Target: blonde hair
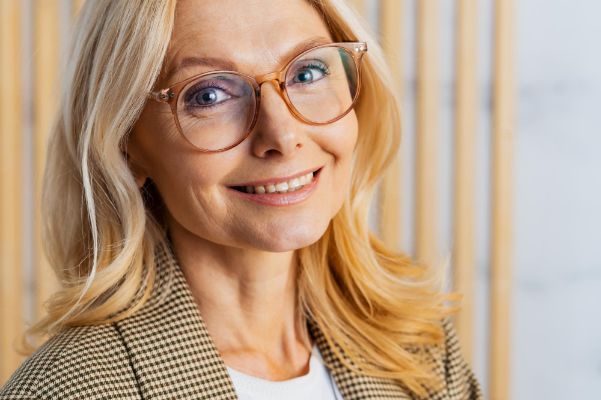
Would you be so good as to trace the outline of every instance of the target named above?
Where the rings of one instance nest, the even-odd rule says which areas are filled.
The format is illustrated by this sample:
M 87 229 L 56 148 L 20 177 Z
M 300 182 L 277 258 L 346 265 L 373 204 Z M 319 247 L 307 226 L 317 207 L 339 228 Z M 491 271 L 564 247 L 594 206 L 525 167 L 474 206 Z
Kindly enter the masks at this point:
M 27 331 L 20 351 L 29 353 L 35 349 L 26 339 L 55 333 L 67 326 L 99 324 L 120 320 L 136 312 L 150 296 L 156 274 L 154 254 L 157 246 L 167 246 L 165 229 L 149 201 L 138 188 L 122 151 L 124 141 L 140 114 L 160 72 L 174 24 L 176 0 L 87 1 L 76 27 L 76 38 L 65 77 L 66 84 L 58 118 L 49 144 L 43 191 L 43 235 L 47 256 L 61 284 L 61 289 L 46 302 L 47 315 Z M 354 157 L 350 194 L 320 240 L 297 253 L 300 264 L 298 305 L 303 314 L 317 324 L 341 361 L 354 370 L 373 377 L 391 378 L 420 396 L 442 384 L 428 363 L 413 350 L 443 343 L 444 335 L 441 320 L 457 310 L 443 303 L 458 298 L 441 290 L 444 271 L 412 261 L 409 256 L 389 250 L 368 228 L 368 214 L 377 184 L 391 163 L 400 145 L 400 122 L 399 109 L 383 54 L 375 39 L 342 0 L 308 0 L 322 16 L 335 41 L 368 41 L 369 51 L 363 61 L 361 94 L 356 109 L 359 125 L 359 137 Z M 352 359 L 351 365 L 341 356 L 340 350 Z

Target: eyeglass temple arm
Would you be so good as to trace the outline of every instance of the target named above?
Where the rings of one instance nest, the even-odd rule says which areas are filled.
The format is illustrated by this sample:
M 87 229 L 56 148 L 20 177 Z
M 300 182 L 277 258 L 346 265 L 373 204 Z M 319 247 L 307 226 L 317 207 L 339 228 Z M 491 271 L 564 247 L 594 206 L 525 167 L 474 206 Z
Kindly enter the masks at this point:
M 148 98 L 150 98 L 156 101 L 166 103 L 170 101 L 174 96 L 175 95 L 173 91 L 169 88 L 168 88 L 157 91 L 152 91 L 148 94 Z

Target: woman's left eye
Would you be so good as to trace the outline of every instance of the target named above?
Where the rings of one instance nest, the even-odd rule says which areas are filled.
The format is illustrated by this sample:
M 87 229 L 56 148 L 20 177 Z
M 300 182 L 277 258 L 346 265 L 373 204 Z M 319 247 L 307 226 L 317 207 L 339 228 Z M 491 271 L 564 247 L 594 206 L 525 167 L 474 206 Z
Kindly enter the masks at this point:
M 293 83 L 308 84 L 322 79 L 329 74 L 327 67 L 320 65 L 308 65 L 299 69 L 294 73 Z

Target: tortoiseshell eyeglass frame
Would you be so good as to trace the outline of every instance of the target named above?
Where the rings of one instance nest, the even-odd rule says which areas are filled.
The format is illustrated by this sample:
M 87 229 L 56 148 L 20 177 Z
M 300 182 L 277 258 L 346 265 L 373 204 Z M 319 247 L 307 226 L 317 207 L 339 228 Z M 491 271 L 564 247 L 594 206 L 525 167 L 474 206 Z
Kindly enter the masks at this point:
M 200 152 L 211 153 L 224 152 L 242 143 L 251 133 L 257 120 L 260 107 L 261 85 L 266 82 L 277 82 L 275 86 L 293 116 L 305 123 L 311 125 L 324 125 L 332 123 L 342 118 L 349 113 L 355 104 L 359 96 L 361 85 L 361 61 L 368 48 L 366 42 L 336 42 L 316 46 L 305 50 L 291 59 L 281 70 L 253 77 L 236 71 L 220 70 L 210 71 L 195 75 L 173 84 L 166 88 L 150 92 L 147 96 L 156 101 L 169 104 L 171 109 L 175 124 L 181 136 L 191 145 Z M 256 99 L 253 117 L 248 129 L 244 136 L 234 144 L 215 150 L 204 149 L 192 144 L 183 132 L 178 118 L 177 105 L 180 94 L 189 82 L 200 78 L 203 76 L 217 73 L 225 73 L 238 75 L 250 83 L 254 89 Z M 337 47 L 350 54 L 354 61 L 357 80 L 356 92 L 351 104 L 341 115 L 324 122 L 314 122 L 304 117 L 293 105 L 287 93 L 285 78 L 289 67 L 306 54 L 317 49 L 328 47 Z

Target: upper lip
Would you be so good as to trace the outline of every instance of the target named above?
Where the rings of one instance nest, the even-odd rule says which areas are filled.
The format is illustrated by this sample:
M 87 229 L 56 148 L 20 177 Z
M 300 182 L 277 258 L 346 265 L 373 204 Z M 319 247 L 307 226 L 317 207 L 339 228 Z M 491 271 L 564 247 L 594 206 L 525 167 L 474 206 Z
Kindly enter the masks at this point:
M 285 182 L 295 178 L 298 178 L 309 173 L 314 172 L 321 169 L 323 166 L 319 167 L 314 167 L 292 175 L 281 177 L 277 177 L 260 180 L 253 181 L 229 185 L 227 185 L 231 187 L 236 186 L 264 186 L 269 184 L 273 184 L 281 182 Z

